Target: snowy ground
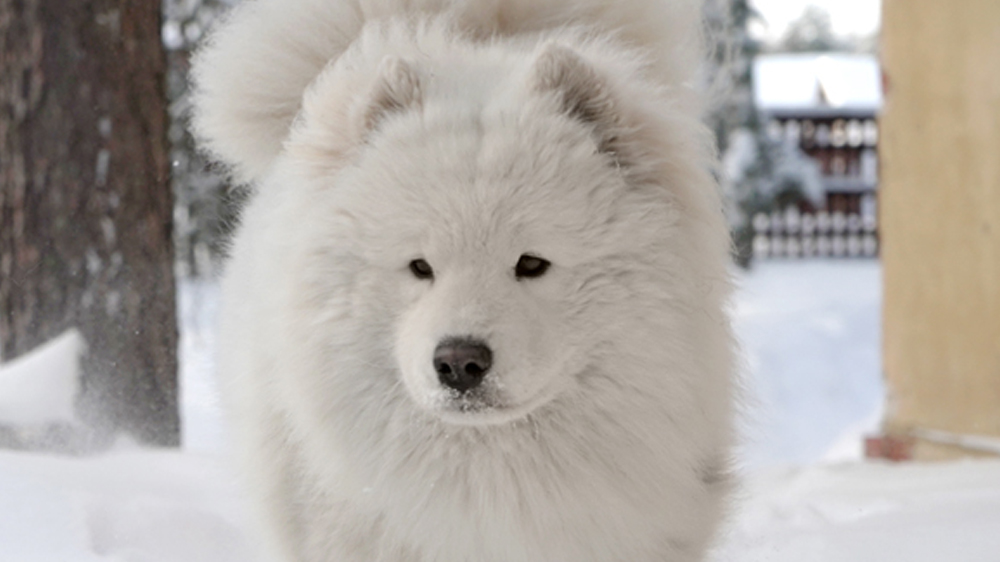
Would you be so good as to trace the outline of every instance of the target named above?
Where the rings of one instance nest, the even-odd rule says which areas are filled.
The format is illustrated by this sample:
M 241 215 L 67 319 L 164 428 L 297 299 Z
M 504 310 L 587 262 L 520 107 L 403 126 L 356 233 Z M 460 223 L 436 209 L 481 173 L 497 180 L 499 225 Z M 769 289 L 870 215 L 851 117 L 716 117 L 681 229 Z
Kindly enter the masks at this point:
M 736 331 L 744 347 L 747 392 L 745 443 L 741 459 L 747 469 L 758 469 L 777 464 L 803 464 L 826 460 L 858 460 L 861 456 L 861 435 L 878 429 L 884 393 L 881 374 L 880 336 L 881 275 L 876 261 L 767 261 L 740 278 L 734 313 Z
M 737 330 L 746 347 L 748 405 L 744 423 L 748 440 L 740 455 L 747 478 L 733 520 L 716 559 L 720 562 L 879 562 L 1000 561 L 1000 460 L 928 465 L 891 465 L 859 462 L 860 436 L 877 424 L 883 392 L 879 370 L 878 329 L 880 271 L 874 262 L 772 262 L 743 277 L 735 308 Z M 182 289 L 182 391 L 185 449 L 181 451 L 148 451 L 122 444 L 113 453 L 97 457 L 75 458 L 0 451 L 0 562 L 77 562 L 88 561 L 169 562 L 231 562 L 252 560 L 243 506 L 231 471 L 225 466 L 225 435 L 212 373 L 212 324 L 218 292 L 213 284 L 187 283 Z

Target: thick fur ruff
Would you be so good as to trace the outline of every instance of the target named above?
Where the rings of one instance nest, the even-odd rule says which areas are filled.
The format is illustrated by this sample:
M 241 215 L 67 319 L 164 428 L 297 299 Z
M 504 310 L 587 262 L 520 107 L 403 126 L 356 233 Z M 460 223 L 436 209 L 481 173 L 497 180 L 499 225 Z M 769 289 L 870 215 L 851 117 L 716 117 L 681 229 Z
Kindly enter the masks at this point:
M 245 472 L 275 557 L 288 561 L 482 562 L 693 561 L 702 560 L 718 526 L 728 493 L 734 345 L 724 310 L 730 289 L 727 233 L 712 175 L 713 153 L 699 117 L 696 68 L 700 58 L 698 4 L 687 0 L 247 0 L 218 27 L 196 60 L 195 131 L 209 150 L 252 190 L 224 280 L 220 366 Z M 475 391 L 448 389 L 433 360 L 441 344 L 470 337 L 492 349 L 492 362 Z M 541 275 L 523 276 L 515 266 L 526 256 L 552 264 Z

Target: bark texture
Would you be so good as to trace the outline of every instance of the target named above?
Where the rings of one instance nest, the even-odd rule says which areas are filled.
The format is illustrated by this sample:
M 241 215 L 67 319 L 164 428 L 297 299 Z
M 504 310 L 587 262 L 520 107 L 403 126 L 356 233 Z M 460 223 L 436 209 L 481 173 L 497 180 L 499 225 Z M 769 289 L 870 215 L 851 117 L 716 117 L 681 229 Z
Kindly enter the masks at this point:
M 164 86 L 165 58 L 160 39 L 160 2 L 133 0 L 0 0 L 0 343 L 4 360 L 15 358 L 74 325 L 80 329 L 89 344 L 80 409 L 82 416 L 107 434 L 124 429 L 145 442 L 169 446 L 179 444 L 179 419 L 177 405 L 177 333 L 171 237 L 172 199 L 168 180 L 167 117 Z

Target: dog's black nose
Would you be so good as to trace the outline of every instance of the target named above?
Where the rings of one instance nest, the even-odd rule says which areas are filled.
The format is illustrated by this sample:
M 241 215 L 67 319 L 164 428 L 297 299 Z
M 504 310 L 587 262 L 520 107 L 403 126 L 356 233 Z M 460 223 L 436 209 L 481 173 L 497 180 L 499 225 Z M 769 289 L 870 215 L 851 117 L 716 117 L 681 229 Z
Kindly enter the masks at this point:
M 434 354 L 433 363 L 441 384 L 460 392 L 465 392 L 480 385 L 485 375 L 492 365 L 492 352 L 488 346 L 481 342 L 470 338 L 450 338 L 441 342 L 437 347 Z

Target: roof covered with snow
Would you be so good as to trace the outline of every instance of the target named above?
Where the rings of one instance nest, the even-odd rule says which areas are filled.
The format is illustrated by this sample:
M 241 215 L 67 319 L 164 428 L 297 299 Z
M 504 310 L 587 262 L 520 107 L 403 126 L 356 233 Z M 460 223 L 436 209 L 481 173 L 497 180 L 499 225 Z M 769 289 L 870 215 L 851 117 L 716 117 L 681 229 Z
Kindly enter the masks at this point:
M 877 112 L 882 104 L 881 72 L 877 59 L 872 55 L 837 53 L 789 53 L 785 54 L 762 55 L 755 58 L 753 70 L 755 105 L 764 111 L 840 109 L 852 111 L 866 111 Z

